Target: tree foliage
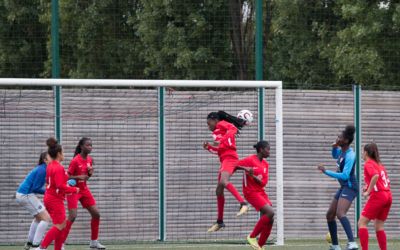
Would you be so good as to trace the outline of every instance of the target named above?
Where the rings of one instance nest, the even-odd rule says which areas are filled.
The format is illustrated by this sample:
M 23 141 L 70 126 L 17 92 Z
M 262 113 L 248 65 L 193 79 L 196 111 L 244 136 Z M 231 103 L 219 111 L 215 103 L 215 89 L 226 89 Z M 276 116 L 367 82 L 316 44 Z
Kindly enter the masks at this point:
M 190 79 L 254 79 L 254 12 L 254 0 L 234 0 L 230 1 L 216 0 L 187 1 L 175 0 L 109 0 L 97 1 L 93 0 L 75 1 L 60 0 L 60 34 L 61 76 L 68 78 L 129 78 Z M 400 4 L 390 0 L 319 0 L 313 1 L 291 0 L 265 0 L 264 5 L 264 35 L 265 79 L 283 80 L 287 87 L 298 88 L 339 88 L 356 83 L 375 89 L 393 89 L 400 84 L 399 70 L 400 56 Z M 38 0 L 26 1 L 15 1 L 5 0 L 0 3 L 0 77 L 49 77 L 51 73 L 50 24 L 51 10 L 49 1 Z

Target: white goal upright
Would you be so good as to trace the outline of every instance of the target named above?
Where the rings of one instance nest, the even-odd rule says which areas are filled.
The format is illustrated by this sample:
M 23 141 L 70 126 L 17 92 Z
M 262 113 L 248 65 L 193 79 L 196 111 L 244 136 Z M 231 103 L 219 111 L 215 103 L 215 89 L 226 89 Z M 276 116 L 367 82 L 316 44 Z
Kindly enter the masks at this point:
M 215 165 L 217 161 L 199 149 L 201 140 L 210 134 L 205 124 L 205 116 L 208 112 L 224 110 L 231 114 L 245 108 L 253 111 L 257 122 L 259 117 L 263 118 L 257 125 L 242 131 L 238 141 L 238 152 L 241 157 L 253 152 L 251 147 L 256 140 L 264 139 L 267 134 L 275 144 L 272 150 L 275 173 L 271 174 L 270 183 L 275 183 L 276 235 L 276 245 L 284 245 L 283 166 L 282 81 L 199 80 L 128 80 L 106 79 L 41 79 L 19 78 L 0 78 L 0 89 L 10 96 L 7 91 L 31 88 L 39 91 L 56 86 L 62 87 L 61 95 L 52 95 L 53 100 L 48 103 L 54 106 L 54 119 L 55 127 L 60 131 L 55 131 L 67 148 L 76 146 L 76 142 L 68 140 L 73 131 L 93 137 L 95 160 L 100 173 L 109 163 L 102 163 L 100 152 L 104 152 L 114 158 L 129 157 L 123 162 L 124 166 L 115 163 L 110 177 L 105 175 L 102 184 L 93 184 L 100 194 L 105 187 L 110 189 L 118 175 L 122 193 L 129 193 L 125 198 L 132 196 L 131 204 L 120 202 L 125 209 L 121 221 L 132 219 L 132 227 L 124 230 L 135 230 L 134 220 L 140 220 L 133 214 L 137 206 L 146 207 L 154 190 L 151 183 L 157 182 L 157 218 L 150 212 L 143 216 L 143 221 L 137 227 L 143 227 L 144 221 L 151 221 L 149 228 L 139 234 L 131 233 L 128 237 L 147 240 L 146 235 L 157 235 L 158 240 L 193 240 L 192 235 L 197 239 L 204 240 L 244 236 L 239 222 L 227 217 L 227 230 L 218 236 L 210 236 L 202 234 L 207 223 L 212 222 L 207 216 L 216 214 L 213 193 L 217 168 L 208 169 L 204 166 Z M 269 114 L 265 105 L 263 88 L 274 91 L 273 115 Z M 212 211 L 204 211 L 196 201 L 190 201 L 184 209 L 182 204 L 193 197 L 209 200 Z M 107 136 L 110 130 L 115 131 L 112 138 L 120 138 L 112 148 L 118 148 L 118 142 L 122 148 L 119 153 L 111 150 L 111 140 L 107 139 L 101 144 L 101 136 Z M 150 158 L 145 152 L 129 156 L 129 151 L 142 150 L 143 146 L 157 153 L 156 160 Z M 153 164 L 157 165 L 154 173 L 149 170 L 142 170 L 128 164 Z M 273 136 L 270 131 L 264 132 L 264 114 L 272 120 L 268 124 L 275 124 Z M 117 202 L 111 202 L 113 198 L 105 198 L 104 206 L 111 206 L 114 217 L 119 208 Z M 84 121 L 77 125 L 79 109 L 80 105 L 86 105 L 87 113 L 82 114 Z M 111 226 L 104 225 L 103 233 L 111 239 L 115 238 L 111 232 L 117 230 Z M 240 179 L 233 179 L 239 190 L 241 185 Z M 18 119 L 23 119 L 23 110 L 16 109 L 12 112 L 22 112 Z M 185 224 L 187 220 L 192 220 L 195 228 Z M 155 144 L 144 146 L 154 138 Z M 125 142 L 122 138 L 136 135 Z M 144 185 L 149 185 L 146 190 L 139 189 Z M 152 232 L 151 226 L 156 227 L 158 231 Z M 110 210 L 103 209 L 103 214 Z M 12 130 L 13 126 L 9 125 L 8 129 Z M 138 141 L 129 145 L 134 139 Z M 125 148 L 127 153 L 121 153 Z

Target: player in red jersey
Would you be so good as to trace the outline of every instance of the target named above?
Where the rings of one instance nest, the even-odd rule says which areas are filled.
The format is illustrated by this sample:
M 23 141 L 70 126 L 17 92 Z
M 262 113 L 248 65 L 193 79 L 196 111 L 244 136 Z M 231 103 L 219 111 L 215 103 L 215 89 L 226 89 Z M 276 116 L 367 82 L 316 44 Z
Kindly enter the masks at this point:
M 233 196 L 237 199 L 240 204 L 240 210 L 237 214 L 238 217 L 248 211 L 248 205 L 231 182 L 229 182 L 230 177 L 234 172 L 237 166 L 238 156 L 236 149 L 235 137 L 239 130 L 245 125 L 245 121 L 229 114 L 223 111 L 209 113 L 207 117 L 207 124 L 213 136 L 214 142 L 203 142 L 203 148 L 211 152 L 218 155 L 221 163 L 218 178 L 218 184 L 216 190 L 218 214 L 217 222 L 208 229 L 208 232 L 215 232 L 225 227 L 223 221 L 224 203 L 225 205 L 224 190 L 225 188 L 232 193 Z
M 99 233 L 100 215 L 99 211 L 96 205 L 96 202 L 87 184 L 87 180 L 93 175 L 93 161 L 89 154 L 92 152 L 92 142 L 90 138 L 83 137 L 80 140 L 75 150 L 74 157 L 71 161 L 68 169 L 69 179 L 75 179 L 80 190 L 80 193 L 67 196 L 69 214 L 67 222 L 67 230 L 69 231 L 77 216 L 78 201 L 80 202 L 83 208 L 87 209 L 91 216 L 91 235 L 90 248 L 101 249 L 105 249 L 105 246 L 99 243 L 98 238 Z
M 256 210 L 261 212 L 261 216 L 250 235 L 247 238 L 248 243 L 255 249 L 262 249 L 266 242 L 271 232 L 274 220 L 274 211 L 271 203 L 264 189 L 268 181 L 268 171 L 269 167 L 268 163 L 265 159 L 269 157 L 270 153 L 270 144 L 266 141 L 259 141 L 254 147 L 257 153 L 249 156 L 238 161 L 238 169 L 246 170 L 243 180 L 243 192 L 246 199 Z M 256 238 L 259 234 L 260 235 L 258 243 Z
M 48 150 L 48 154 L 52 161 L 48 165 L 46 169 L 46 189 L 44 197 L 44 204 L 51 217 L 54 226 L 48 231 L 40 246 L 37 250 L 46 249 L 54 239 L 55 242 L 54 247 L 55 250 L 61 250 L 63 242 L 67 236 L 67 233 L 65 229 L 66 225 L 66 216 L 64 204 L 65 196 L 66 194 L 79 192 L 79 188 L 67 186 L 68 176 L 64 168 L 60 163 L 64 160 L 64 156 L 62 147 L 55 138 L 50 138 L 47 140 Z
M 390 182 L 385 168 L 381 163 L 378 148 L 375 143 L 369 143 L 364 146 L 363 158 L 365 162 L 364 169 L 364 174 L 365 186 L 363 196 L 368 199 L 358 223 L 359 227 L 359 236 L 362 250 L 368 250 L 368 231 L 367 227 L 369 222 L 373 219 L 375 222 L 375 230 L 379 246 L 381 250 L 387 250 L 387 246 L 386 235 L 384 229 L 384 224 L 388 216 L 392 202 L 392 195 L 390 189 Z

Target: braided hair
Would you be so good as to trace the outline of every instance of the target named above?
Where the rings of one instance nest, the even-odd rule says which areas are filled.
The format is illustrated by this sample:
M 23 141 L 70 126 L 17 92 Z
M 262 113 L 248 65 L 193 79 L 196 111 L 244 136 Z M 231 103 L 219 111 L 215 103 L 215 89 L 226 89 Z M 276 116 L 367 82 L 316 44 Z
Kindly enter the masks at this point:
M 208 114 L 207 119 L 216 119 L 222 121 L 222 120 L 230 123 L 234 125 L 237 129 L 241 130 L 245 124 L 246 122 L 246 121 L 242 119 L 235 116 L 231 115 L 224 111 L 220 111 L 216 112 L 212 112 Z

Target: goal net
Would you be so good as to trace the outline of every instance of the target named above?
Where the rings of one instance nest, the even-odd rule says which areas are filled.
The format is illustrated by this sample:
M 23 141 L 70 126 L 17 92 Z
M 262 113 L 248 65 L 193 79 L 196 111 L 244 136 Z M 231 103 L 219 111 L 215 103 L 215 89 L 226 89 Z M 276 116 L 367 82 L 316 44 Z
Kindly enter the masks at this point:
M 2 142 L 0 146 L 1 168 L 7 182 L 0 202 L 8 207 L 1 212 L 11 219 L 0 225 L 0 229 L 15 228 L 15 230 L 0 230 L 6 233 L 0 241 L 25 241 L 25 232 L 30 220 L 22 209 L 14 209 L 15 204 L 11 197 L 26 174 L 34 167 L 40 152 L 45 151 L 45 138 L 55 135 L 57 115 L 61 117 L 61 139 L 66 158 L 63 163 L 66 168 L 72 158 L 75 147 L 81 137 L 90 137 L 93 143 L 94 175 L 89 181 L 89 186 L 94 195 L 101 214 L 100 238 L 104 240 L 121 241 L 149 241 L 153 240 L 182 241 L 239 240 L 244 239 L 256 222 L 259 215 L 254 209 L 244 216 L 235 218 L 239 206 L 232 196 L 226 191 L 225 219 L 226 227 L 224 231 L 211 234 L 206 233 L 208 227 L 215 222 L 217 210 L 215 194 L 219 164 L 218 158 L 202 149 L 202 141 L 211 140 L 211 133 L 207 128 L 206 117 L 209 112 L 223 110 L 235 116 L 242 109 L 251 110 L 255 118 L 252 124 L 243 128 L 237 140 L 239 158 L 255 153 L 252 147 L 261 137 L 271 142 L 270 175 L 266 190 L 272 201 L 276 214 L 276 222 L 271 237 L 278 245 L 283 245 L 283 187 L 282 86 L 280 81 L 202 81 L 180 80 L 128 80 L 68 79 L 0 79 L 2 102 L 2 112 L 0 122 Z M 68 240 L 72 242 L 86 241 L 90 236 L 90 215 L 80 208 Z M 62 86 L 61 105 L 55 109 L 56 97 L 52 89 L 53 85 Z M 237 171 L 231 180 L 238 190 L 242 190 L 242 172 Z M 15 220 L 21 221 L 17 226 Z

